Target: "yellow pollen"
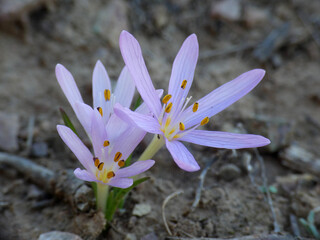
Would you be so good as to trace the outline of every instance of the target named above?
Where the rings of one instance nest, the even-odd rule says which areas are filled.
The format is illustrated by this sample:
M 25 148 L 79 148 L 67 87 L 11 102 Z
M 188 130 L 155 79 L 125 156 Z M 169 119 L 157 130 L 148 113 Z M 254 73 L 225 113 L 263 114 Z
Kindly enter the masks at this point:
M 183 80 L 181 86 L 182 89 L 185 89 L 187 84 L 187 80 Z
M 115 173 L 112 171 L 111 171 L 107 173 L 107 178 L 109 178 L 109 179 L 115 176 Z
M 99 167 L 97 167 L 100 172 L 103 168 L 104 164 L 103 162 L 102 162 L 97 166 Z
M 105 142 L 104 140 L 103 146 L 106 147 L 110 145 L 110 143 L 107 139 Z
M 168 117 L 165 124 L 165 127 L 168 127 L 171 121 L 171 119 L 172 118 Z
M 181 131 L 185 130 L 185 126 L 181 121 L 179 124 L 179 128 Z
M 95 157 L 93 158 L 94 164 L 97 168 L 100 162 L 98 158 Z
M 166 114 L 167 113 L 171 113 L 170 112 L 172 108 L 172 104 L 173 106 L 172 102 L 170 103 L 169 103 L 165 109 Z
M 104 96 L 106 101 L 109 101 L 111 97 L 111 91 L 109 89 L 105 89 L 104 92 Z
M 120 160 L 118 163 L 119 167 L 123 167 L 125 165 L 125 161 L 124 160 Z
M 171 99 L 172 95 L 168 94 L 164 96 L 162 100 L 162 103 L 165 104 Z
M 198 110 L 199 106 L 198 102 L 196 102 L 196 104 L 195 102 L 192 109 L 194 113 L 195 112 Z
M 173 132 L 174 134 L 175 129 L 172 129 L 169 133 L 170 136 Z
M 201 122 L 200 125 L 202 126 L 208 123 L 209 121 L 209 117 L 205 117 Z
M 102 117 L 103 115 L 103 111 L 101 107 L 97 107 L 97 109 L 101 115 Z
M 115 154 L 114 161 L 115 162 L 120 161 L 118 160 L 122 157 L 122 153 L 118 152 Z

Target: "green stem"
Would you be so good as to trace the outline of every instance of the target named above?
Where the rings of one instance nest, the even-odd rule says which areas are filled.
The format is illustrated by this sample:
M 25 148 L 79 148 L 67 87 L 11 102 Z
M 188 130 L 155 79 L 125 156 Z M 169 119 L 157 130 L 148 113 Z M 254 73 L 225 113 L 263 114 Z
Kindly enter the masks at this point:
M 142 154 L 138 160 L 139 161 L 147 160 L 152 158 L 161 148 L 165 143 L 165 141 L 162 135 L 154 135 L 154 136 L 151 142 Z
M 109 190 L 109 186 L 105 184 L 97 183 L 97 209 L 103 210 L 102 211 L 105 215 L 106 213 L 106 209 L 108 194 Z

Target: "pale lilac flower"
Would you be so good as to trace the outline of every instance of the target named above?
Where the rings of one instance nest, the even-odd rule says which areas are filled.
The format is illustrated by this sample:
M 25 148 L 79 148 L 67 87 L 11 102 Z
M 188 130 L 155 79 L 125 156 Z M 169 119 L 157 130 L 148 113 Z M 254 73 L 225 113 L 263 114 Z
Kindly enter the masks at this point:
M 195 34 L 190 35 L 184 42 L 174 61 L 170 80 L 168 93 L 161 102 L 152 83 L 144 61 L 139 43 L 130 33 L 123 31 L 120 36 L 120 47 L 123 58 L 130 73 L 142 98 L 152 112 L 153 116 L 139 114 L 119 105 L 115 105 L 115 113 L 120 117 L 148 132 L 156 134 L 159 138 L 164 138 L 166 146 L 178 166 L 187 171 L 195 171 L 200 168 L 193 156 L 180 141 L 184 141 L 211 147 L 234 149 L 258 147 L 270 144 L 269 140 L 261 136 L 248 134 L 239 134 L 216 131 L 196 130 L 196 128 L 209 122 L 209 118 L 231 105 L 249 92 L 258 84 L 266 72 L 261 69 L 252 70 L 243 74 L 213 91 L 188 107 L 188 104 L 191 98 L 186 98 L 191 86 L 198 57 L 198 42 Z
M 102 116 L 104 124 L 108 124 L 107 123 L 110 117 L 113 112 L 113 104 L 118 103 L 125 107 L 130 107 L 134 95 L 135 87 L 134 83 L 132 80 L 127 68 L 125 66 L 122 70 L 117 82 L 114 92 L 112 91 L 111 84 L 108 74 L 102 63 L 98 60 L 93 70 L 92 83 L 93 108 L 98 110 Z M 60 64 L 57 64 L 56 69 L 56 76 L 59 83 L 64 93 L 76 114 L 80 122 L 89 136 L 91 126 L 87 124 L 83 117 L 87 114 L 81 114 L 78 110 L 76 104 L 78 102 L 83 104 L 83 100 L 80 93 L 78 88 L 72 75 L 65 67 Z M 91 108 L 89 106 L 82 109 L 86 112 L 90 111 Z
M 62 125 L 58 125 L 57 128 L 59 134 L 65 143 L 76 156 L 85 169 L 83 171 L 79 168 L 75 169 L 74 173 L 78 178 L 86 181 L 95 182 L 121 188 L 126 188 L 132 185 L 133 181 L 131 177 L 141 173 L 153 166 L 154 162 L 153 160 L 139 161 L 127 167 L 124 167 L 125 161 L 130 155 L 145 135 L 144 131 L 142 131 L 136 128 L 129 127 L 119 135 L 116 127 L 119 120 L 115 115 L 112 115 L 106 127 L 100 113 L 95 109 L 91 109 L 81 116 L 86 123 L 91 122 L 90 134 L 94 151 L 94 156 L 71 129 Z M 77 107 L 80 112 L 87 107 L 84 103 L 77 103 Z M 115 136 L 112 142 L 109 142 L 109 138 L 108 133 Z

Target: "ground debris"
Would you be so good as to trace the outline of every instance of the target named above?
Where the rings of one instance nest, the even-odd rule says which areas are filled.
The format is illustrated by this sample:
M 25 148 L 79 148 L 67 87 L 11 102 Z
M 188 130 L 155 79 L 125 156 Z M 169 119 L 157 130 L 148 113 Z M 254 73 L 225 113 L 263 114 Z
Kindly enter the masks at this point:
M 44 233 L 39 236 L 38 240 L 81 240 L 83 239 L 79 236 L 72 233 L 67 232 L 53 231 L 51 232 Z
M 176 237 L 166 237 L 166 240 L 296 240 L 296 237 L 292 236 L 287 236 L 271 234 L 272 235 L 256 235 L 240 237 L 232 238 L 210 238 L 202 237 L 198 238 L 194 237 L 195 238 Z M 304 238 L 299 238 L 299 240 L 310 240 L 312 239 Z
M 142 204 L 137 204 L 135 205 L 133 210 L 132 215 L 140 217 L 144 216 L 150 213 L 151 211 L 151 206 L 149 204 L 141 203 Z
M 0 149 L 11 152 L 18 150 L 18 139 L 19 123 L 19 119 L 18 115 L 14 114 L 4 113 L 6 112 L 0 112 Z
M 282 163 L 286 166 L 292 169 L 302 172 L 310 173 L 316 175 L 314 176 L 319 176 L 320 174 L 320 158 L 317 157 L 311 152 L 298 145 L 292 145 L 290 146 L 280 153 L 280 157 L 282 158 Z
M 221 1 L 215 1 L 212 3 L 211 10 L 211 17 L 228 21 L 232 22 L 235 21 L 239 21 L 241 17 L 241 1 L 239 0 L 225 0 Z
M 231 164 L 226 164 L 224 165 L 219 169 L 218 176 L 227 181 L 231 181 L 236 179 L 241 175 L 241 171 L 239 167 L 234 164 L 229 163 Z

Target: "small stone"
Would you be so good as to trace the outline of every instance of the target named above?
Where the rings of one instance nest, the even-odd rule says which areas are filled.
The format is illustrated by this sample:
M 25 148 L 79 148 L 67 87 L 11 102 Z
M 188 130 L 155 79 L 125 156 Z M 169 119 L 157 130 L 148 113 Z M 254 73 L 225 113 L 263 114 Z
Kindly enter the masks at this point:
M 218 174 L 221 178 L 227 181 L 231 181 L 237 178 L 241 175 L 241 170 L 236 165 L 232 164 L 226 164 L 220 168 L 220 170 Z
M 28 190 L 28 193 L 26 198 L 29 200 L 39 199 L 44 196 L 44 192 L 37 187 L 38 186 L 32 185 L 31 185 Z
M 88 202 L 88 199 L 92 199 L 94 198 L 94 194 L 92 188 L 90 188 L 86 185 L 83 185 L 76 191 L 75 196 L 75 200 L 78 210 L 84 212 L 88 211 L 91 207 L 92 206 L 92 202 Z
M 220 19 L 232 22 L 237 21 L 239 21 L 241 17 L 241 4 L 240 0 L 224 0 L 219 2 L 213 1 L 211 8 L 211 16 L 214 18 Z
M 150 233 L 142 237 L 141 240 L 158 240 L 158 238 L 153 231 L 152 233 Z
M 135 216 L 141 217 L 146 215 L 151 212 L 151 206 L 148 204 L 140 203 L 142 204 L 136 204 L 134 207 L 132 214 Z
M 0 113 L 0 149 L 10 152 L 14 152 L 14 151 L 18 150 L 18 138 L 17 138 L 19 130 L 19 120 L 18 115 L 1 112 Z
M 125 240 L 136 240 L 137 239 L 136 235 L 132 233 L 128 233 L 128 235 L 127 233 L 124 239 Z
M 83 239 L 79 236 L 72 233 L 56 231 L 54 231 L 50 232 L 44 233 L 39 236 L 38 240 L 81 240 Z
M 244 10 L 244 21 L 247 27 L 252 28 L 260 26 L 268 22 L 268 13 L 266 10 L 262 9 L 252 6 L 248 5 Z
M 33 144 L 31 150 L 31 155 L 35 157 L 44 157 L 48 155 L 48 145 L 44 142 L 37 142 Z

